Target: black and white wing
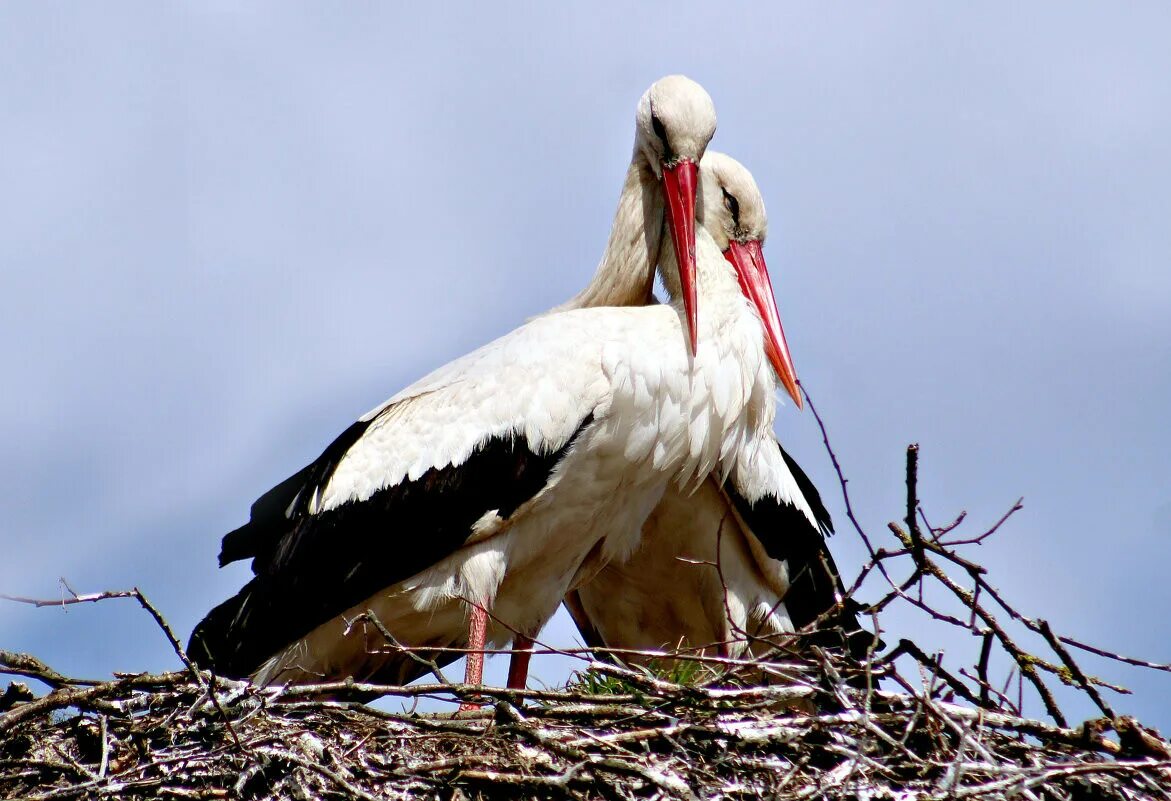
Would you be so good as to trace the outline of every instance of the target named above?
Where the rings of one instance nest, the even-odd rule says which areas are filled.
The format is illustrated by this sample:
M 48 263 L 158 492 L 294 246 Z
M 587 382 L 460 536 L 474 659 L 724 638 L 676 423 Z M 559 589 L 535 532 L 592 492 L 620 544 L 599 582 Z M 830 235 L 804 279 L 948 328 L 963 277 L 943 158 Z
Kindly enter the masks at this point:
M 212 610 L 193 632 L 188 650 L 194 660 L 227 676 L 246 677 L 280 649 L 381 590 L 414 575 L 462 548 L 480 519 L 492 512 L 504 520 L 544 489 L 555 468 L 606 398 L 609 384 L 600 365 L 605 342 L 596 336 L 598 311 L 538 319 L 427 376 L 361 418 L 330 444 L 315 461 L 260 497 L 252 506 L 250 522 L 223 537 L 220 564 L 251 558 L 254 578 L 235 596 Z
M 861 627 L 857 615 L 860 606 L 851 599 L 843 599 L 844 587 L 826 540 L 833 531 L 831 518 L 815 486 L 793 458 L 777 442 L 774 448 L 767 444 L 747 468 L 736 472 L 724 485 L 725 492 L 751 535 L 751 543 L 763 570 L 779 577 L 784 588 L 782 599 L 794 629 L 799 631 L 815 622 L 841 601 L 841 608 L 818 626 L 814 641 L 829 645 L 841 645 L 844 637 L 855 656 L 864 655 L 873 638 Z

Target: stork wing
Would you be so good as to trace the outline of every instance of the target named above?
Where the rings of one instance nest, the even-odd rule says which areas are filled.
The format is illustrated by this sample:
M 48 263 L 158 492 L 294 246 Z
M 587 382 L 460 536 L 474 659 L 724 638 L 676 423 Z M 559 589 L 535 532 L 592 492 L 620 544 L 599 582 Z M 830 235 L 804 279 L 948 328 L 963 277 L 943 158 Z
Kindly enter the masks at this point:
M 750 544 L 765 573 L 775 576 L 782 571 L 787 586 L 782 599 L 796 630 L 809 625 L 835 606 L 844 592 L 843 584 L 824 537 L 833 531 L 830 517 L 814 485 L 793 459 L 777 442 L 775 449 L 766 444 L 750 462 L 740 465 L 723 488 L 751 535 Z M 837 629 L 844 635 L 852 652 L 857 656 L 864 654 L 873 638 L 862 629 L 857 617 L 859 605 L 851 599 L 844 599 L 842 609 L 818 627 L 829 636 L 817 638 L 827 644 L 842 644 L 841 636 L 829 630 Z M 780 572 L 777 564 L 768 564 L 769 559 L 782 564 Z
M 253 506 L 250 522 L 224 537 L 220 563 L 252 557 L 255 577 L 234 597 L 211 611 L 193 633 L 189 652 L 202 664 L 227 675 L 246 676 L 276 651 L 372 595 L 427 568 L 459 549 L 473 532 L 474 524 L 491 511 L 505 520 L 546 486 L 554 469 L 606 397 L 609 385 L 600 364 L 602 344 L 595 336 L 598 315 L 576 312 L 534 321 L 434 373 L 373 410 L 339 436 L 318 459 L 261 497 Z

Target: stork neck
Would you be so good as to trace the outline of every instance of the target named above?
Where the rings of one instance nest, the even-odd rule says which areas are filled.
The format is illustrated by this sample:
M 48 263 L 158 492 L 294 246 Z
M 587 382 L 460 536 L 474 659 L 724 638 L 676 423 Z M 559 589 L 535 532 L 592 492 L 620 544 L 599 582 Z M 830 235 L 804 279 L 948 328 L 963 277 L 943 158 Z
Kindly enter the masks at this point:
M 590 283 L 576 296 L 556 309 L 557 311 L 587 307 L 644 305 L 651 301 L 656 263 L 663 238 L 664 203 L 659 182 L 636 151 L 626 175 L 605 252 Z
M 702 225 L 696 225 L 696 273 L 698 293 L 720 295 L 734 292 L 742 295 L 734 269 L 724 257 L 711 235 Z M 678 266 L 672 242 L 669 237 L 663 237 L 658 258 L 659 270 L 666 292 L 673 301 L 681 298 L 681 287 Z

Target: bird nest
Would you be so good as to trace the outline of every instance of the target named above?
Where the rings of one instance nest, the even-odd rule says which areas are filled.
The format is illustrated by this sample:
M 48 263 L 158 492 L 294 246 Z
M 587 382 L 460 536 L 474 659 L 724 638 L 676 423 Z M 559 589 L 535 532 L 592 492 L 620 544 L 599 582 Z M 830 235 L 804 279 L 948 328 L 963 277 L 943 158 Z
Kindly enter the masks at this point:
M 341 683 L 269 691 L 191 671 L 123 677 L 96 683 L 66 679 L 31 658 L 4 654 L 4 670 L 42 679 L 56 687 L 50 694 L 12 704 L 19 691 L 9 688 L 0 722 L 0 797 L 33 799 L 100 798 L 497 798 L 987 798 L 1150 799 L 1171 797 L 1171 753 L 1168 744 L 1127 717 L 1111 721 L 1117 737 L 1108 737 L 1098 722 L 1071 728 L 942 700 L 937 692 L 882 691 L 854 685 L 858 667 L 839 654 L 819 650 L 818 659 L 769 661 L 766 672 L 784 684 L 737 687 L 735 663 L 701 665 L 704 681 L 688 684 L 596 660 L 563 691 L 505 691 L 445 684 L 387 687 Z M 345 697 L 371 691 L 413 700 L 444 694 L 467 697 L 477 691 L 489 704 L 481 713 L 427 714 L 378 710 Z
M 1171 744 L 1135 719 L 1113 711 L 1105 693 L 1126 691 L 1086 673 L 1072 655 L 1085 652 L 1150 670 L 1171 672 L 1171 666 L 1124 657 L 1055 633 L 1047 622 L 1023 615 L 990 583 L 987 571 L 960 551 L 995 534 L 1021 504 L 975 537 L 956 533 L 964 517 L 937 528 L 926 522 L 917 498 L 918 449 L 907 453 L 907 512 L 902 524 L 891 523 L 881 542 L 859 526 L 833 449 L 849 521 L 870 555 L 843 598 L 844 603 L 869 580 L 883 587 L 878 600 L 864 605 L 877 635 L 885 611 L 896 604 L 977 637 L 981 647 L 971 664 L 957 664 L 906 638 L 859 659 L 798 634 L 753 660 L 717 658 L 698 653 L 638 654 L 580 650 L 581 668 L 564 689 L 519 691 L 452 684 L 434 664 L 435 682 L 402 687 L 341 682 L 266 689 L 218 677 L 191 663 L 162 615 L 138 590 L 67 596 L 64 600 L 9 599 L 44 606 L 133 598 L 151 615 L 172 646 L 183 669 L 168 674 L 119 675 L 108 681 L 63 676 L 33 656 L 0 651 L 0 673 L 37 680 L 51 689 L 39 697 L 17 680 L 0 697 L 0 797 L 34 799 L 146 798 L 215 799 L 585 798 L 972 799 L 1171 799 Z M 484 703 L 482 711 L 454 714 L 417 711 L 417 702 L 438 697 Z M 1077 696 L 1095 706 L 1099 716 L 1073 726 L 1059 700 Z M 372 707 L 359 700 L 374 695 L 402 699 L 401 712 Z M 1007 678 L 993 681 L 996 665 L 1007 665 Z

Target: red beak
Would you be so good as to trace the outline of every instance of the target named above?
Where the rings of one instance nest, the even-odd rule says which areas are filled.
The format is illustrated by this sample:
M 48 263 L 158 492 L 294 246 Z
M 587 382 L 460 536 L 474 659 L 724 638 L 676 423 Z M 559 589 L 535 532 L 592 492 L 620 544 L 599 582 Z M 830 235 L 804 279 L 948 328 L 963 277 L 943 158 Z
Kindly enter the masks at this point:
M 795 370 L 781 324 L 770 280 L 759 239 L 742 243 L 733 240 L 724 253 L 725 257 L 735 268 L 743 293 L 756 307 L 764 327 L 766 353 L 782 384 L 799 409 L 804 405 L 797 387 Z
M 695 275 L 696 270 L 695 221 L 696 189 L 698 176 L 698 166 L 695 162 L 684 159 L 669 167 L 663 166 L 662 180 L 667 203 L 667 213 L 679 274 L 684 306 L 688 324 L 692 354 L 696 353 L 697 337 L 697 312 Z

